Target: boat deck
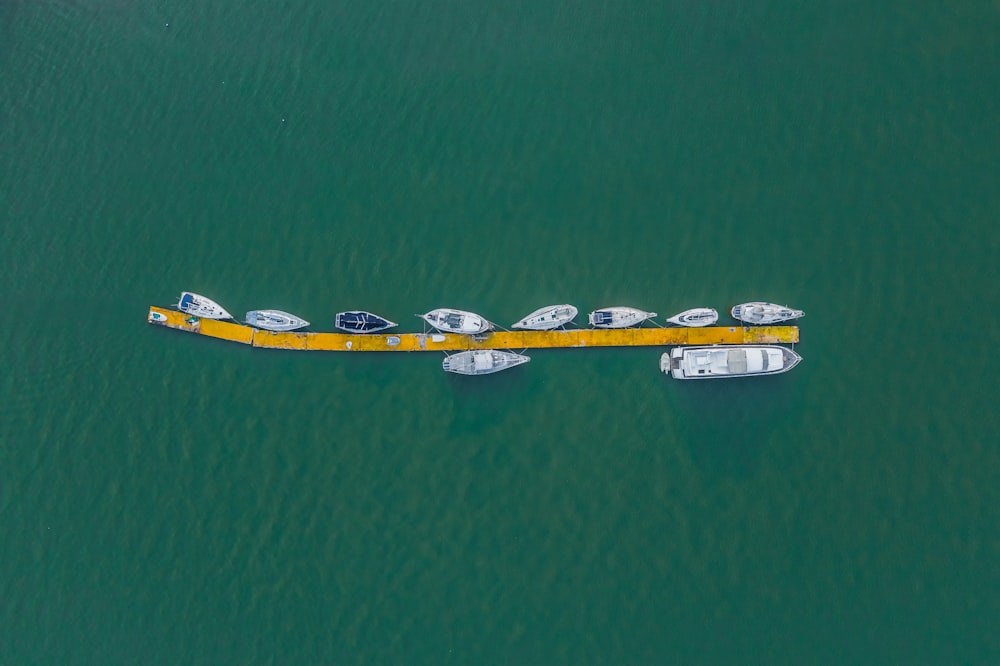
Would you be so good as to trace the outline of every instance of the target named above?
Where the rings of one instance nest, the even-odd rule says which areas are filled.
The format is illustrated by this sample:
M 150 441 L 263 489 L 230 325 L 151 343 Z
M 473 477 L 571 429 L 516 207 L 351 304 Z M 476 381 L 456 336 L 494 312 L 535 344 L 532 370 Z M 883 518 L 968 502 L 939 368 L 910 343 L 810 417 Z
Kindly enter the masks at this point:
M 795 326 L 731 326 L 695 328 L 672 327 L 668 328 L 651 327 L 622 329 L 576 329 L 545 331 L 498 331 L 475 336 L 435 333 L 431 334 L 405 333 L 356 334 L 323 332 L 271 332 L 236 323 L 197 318 L 174 310 L 151 306 L 147 318 L 148 323 L 260 348 L 318 351 L 457 351 L 472 349 L 514 349 L 646 346 L 734 344 L 790 344 L 799 342 L 799 328 Z M 164 321 L 154 320 L 154 314 L 164 316 Z

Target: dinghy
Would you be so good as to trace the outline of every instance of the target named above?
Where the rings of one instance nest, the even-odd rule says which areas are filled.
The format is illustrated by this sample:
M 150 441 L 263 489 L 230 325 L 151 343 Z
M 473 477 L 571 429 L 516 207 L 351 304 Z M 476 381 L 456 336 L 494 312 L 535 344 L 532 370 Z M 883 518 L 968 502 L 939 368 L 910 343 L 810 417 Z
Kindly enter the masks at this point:
M 183 292 L 177 306 L 178 310 L 197 317 L 220 320 L 231 319 L 233 318 L 231 314 L 214 301 L 201 295 L 189 292 Z
M 589 313 L 589 321 L 592 326 L 599 328 L 617 329 L 640 325 L 643 321 L 655 317 L 658 313 L 643 311 L 635 308 L 622 306 L 618 307 L 608 307 Z
M 511 326 L 516 329 L 541 330 L 548 330 L 556 328 L 573 320 L 578 315 L 578 309 L 572 305 L 565 304 L 543 307 L 531 313 L 518 322 Z
M 474 313 L 458 310 L 442 308 L 433 310 L 423 315 L 418 315 L 434 328 L 446 333 L 469 334 L 476 334 L 486 332 L 492 328 L 492 324 L 484 318 Z
M 397 326 L 397 324 L 372 313 L 364 311 L 348 311 L 339 313 L 335 317 L 335 326 L 340 329 L 353 333 L 372 333 L 382 331 Z
M 511 368 L 530 361 L 530 357 L 503 350 L 471 350 L 447 356 L 442 362 L 442 366 L 445 371 L 465 375 L 481 375 L 490 374 Z
M 278 310 L 257 310 L 247 312 L 245 316 L 245 322 L 250 325 L 257 328 L 271 331 L 282 332 L 291 331 L 308 326 L 309 322 L 292 314 Z
M 672 317 L 666 319 L 667 322 L 686 327 L 701 327 L 713 325 L 718 321 L 718 314 L 715 309 L 707 308 L 695 308 L 687 310 Z
M 768 324 L 800 318 L 804 316 L 804 312 L 776 304 L 763 302 L 749 302 L 732 307 L 731 314 L 735 319 L 752 324 Z
M 778 346 L 718 345 L 703 347 L 677 347 L 661 356 L 660 367 L 662 372 L 671 374 L 675 379 L 694 379 L 739 377 L 778 374 L 789 371 L 803 359 L 792 350 Z

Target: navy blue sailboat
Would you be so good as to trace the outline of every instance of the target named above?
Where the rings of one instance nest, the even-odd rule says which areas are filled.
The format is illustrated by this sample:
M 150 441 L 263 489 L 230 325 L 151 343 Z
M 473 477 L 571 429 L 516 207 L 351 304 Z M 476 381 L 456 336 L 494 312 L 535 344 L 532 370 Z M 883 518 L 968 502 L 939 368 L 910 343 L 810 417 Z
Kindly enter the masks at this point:
M 335 326 L 339 329 L 352 333 L 372 333 L 382 331 L 397 326 L 397 324 L 369 312 L 361 311 L 348 311 L 339 313 L 335 316 Z

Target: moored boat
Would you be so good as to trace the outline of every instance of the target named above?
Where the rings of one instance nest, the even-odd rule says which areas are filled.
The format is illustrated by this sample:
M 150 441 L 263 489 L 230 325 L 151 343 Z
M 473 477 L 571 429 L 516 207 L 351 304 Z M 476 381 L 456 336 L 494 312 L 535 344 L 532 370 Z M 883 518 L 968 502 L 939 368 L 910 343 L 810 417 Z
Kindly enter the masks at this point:
M 718 345 L 703 347 L 677 347 L 661 355 L 660 370 L 677 379 L 695 379 L 739 377 L 778 374 L 789 371 L 802 360 L 801 356 L 786 347 L 764 345 Z
M 655 317 L 658 313 L 643 311 L 636 308 L 622 306 L 602 308 L 589 313 L 589 322 L 593 327 L 615 329 L 640 325 L 643 321 Z
M 666 319 L 667 322 L 686 327 L 701 327 L 713 325 L 718 321 L 718 313 L 715 309 L 709 308 L 693 308 Z
M 469 334 L 476 334 L 485 332 L 491 329 L 492 325 L 489 321 L 477 314 L 460 310 L 440 308 L 419 316 L 436 329 L 446 333 Z
M 731 313 L 735 319 L 752 324 L 768 324 L 800 318 L 804 316 L 804 312 L 776 304 L 763 302 L 750 302 L 733 306 Z
M 292 314 L 278 310 L 254 310 L 246 313 L 245 318 L 245 322 L 254 327 L 266 330 L 280 332 L 292 331 L 304 327 L 309 326 L 309 322 Z
M 448 356 L 442 361 L 442 366 L 445 371 L 465 375 L 481 375 L 490 374 L 511 368 L 530 361 L 530 357 L 503 350 L 470 350 Z
M 231 319 L 233 318 L 231 314 L 214 301 L 206 297 L 190 292 L 183 292 L 177 306 L 178 310 L 197 317 L 220 320 Z
M 397 326 L 397 324 L 372 313 L 364 311 L 348 311 L 336 313 L 334 325 L 338 328 L 353 333 L 372 333 L 382 331 Z
M 556 328 L 573 320 L 578 315 L 578 309 L 572 305 L 564 304 L 540 308 L 528 315 L 511 327 L 517 329 L 540 330 L 548 330 Z

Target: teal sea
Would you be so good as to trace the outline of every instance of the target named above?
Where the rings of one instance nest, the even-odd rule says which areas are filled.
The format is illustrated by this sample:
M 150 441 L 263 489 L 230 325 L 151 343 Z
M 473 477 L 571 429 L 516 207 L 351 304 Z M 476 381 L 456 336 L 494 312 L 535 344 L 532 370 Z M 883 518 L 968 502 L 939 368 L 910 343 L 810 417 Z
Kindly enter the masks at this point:
M 8 0 L 0 4 L 0 551 L 0 665 L 437 664 L 1000 664 L 1000 326 L 1000 2 L 918 0 L 838 3 L 645 1 L 403 2 Z M 659 348 L 536 350 L 529 365 L 484 379 L 445 375 L 436 354 L 348 355 L 256 350 L 146 325 L 147 305 L 170 305 L 184 289 L 206 294 L 232 311 L 284 308 L 329 331 L 336 311 L 367 308 L 419 331 L 415 313 L 442 306 L 473 310 L 505 325 L 544 304 L 631 305 L 669 315 L 687 308 L 768 299 L 802 308 L 800 366 L 784 376 L 723 382 L 678 382 L 658 372 Z

